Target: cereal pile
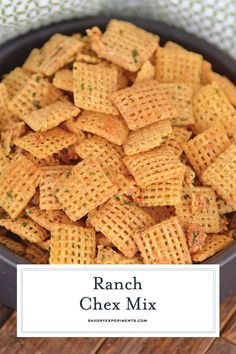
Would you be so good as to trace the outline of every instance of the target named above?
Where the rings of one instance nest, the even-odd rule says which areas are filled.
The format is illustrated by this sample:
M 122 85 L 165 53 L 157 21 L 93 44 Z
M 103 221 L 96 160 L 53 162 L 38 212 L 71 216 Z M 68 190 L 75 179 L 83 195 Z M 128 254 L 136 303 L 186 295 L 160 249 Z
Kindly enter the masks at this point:
M 32 263 L 71 264 L 164 264 L 188 264 L 201 262 L 232 244 L 235 235 L 236 219 L 236 88 L 230 80 L 214 72 L 210 64 L 199 54 L 191 52 L 173 42 L 167 42 L 162 48 L 159 44 L 159 37 L 125 21 L 111 20 L 103 34 L 97 26 L 87 30 L 84 36 L 77 33 L 70 36 L 55 34 L 41 49 L 33 49 L 24 64 L 4 76 L 0 84 L 0 127 L 1 135 L 0 158 L 0 243 Z

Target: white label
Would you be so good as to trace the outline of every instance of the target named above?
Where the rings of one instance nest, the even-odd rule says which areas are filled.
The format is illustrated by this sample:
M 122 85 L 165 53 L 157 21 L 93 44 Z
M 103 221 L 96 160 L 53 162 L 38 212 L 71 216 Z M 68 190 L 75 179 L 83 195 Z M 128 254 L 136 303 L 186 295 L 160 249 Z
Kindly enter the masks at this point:
M 100 265 L 58 265 L 17 265 L 18 296 L 17 294 L 17 331 L 18 337 L 156 337 L 219 337 L 219 265 L 213 265 L 110 265 L 106 266 Z

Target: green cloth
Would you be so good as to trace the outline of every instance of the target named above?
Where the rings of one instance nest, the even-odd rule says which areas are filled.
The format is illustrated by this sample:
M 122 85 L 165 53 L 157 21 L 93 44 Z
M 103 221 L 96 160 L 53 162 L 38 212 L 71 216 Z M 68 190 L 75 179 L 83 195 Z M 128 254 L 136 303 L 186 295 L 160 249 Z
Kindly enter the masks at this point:
M 184 29 L 201 37 L 216 45 L 236 58 L 236 1 L 232 0 L 168 0 L 104 0 L 34 0 L 0 0 L 0 43 L 1 43 L 20 34 L 50 23 L 76 17 L 79 18 L 104 14 L 115 16 L 116 14 L 126 16 L 134 16 L 152 19 L 158 19 Z

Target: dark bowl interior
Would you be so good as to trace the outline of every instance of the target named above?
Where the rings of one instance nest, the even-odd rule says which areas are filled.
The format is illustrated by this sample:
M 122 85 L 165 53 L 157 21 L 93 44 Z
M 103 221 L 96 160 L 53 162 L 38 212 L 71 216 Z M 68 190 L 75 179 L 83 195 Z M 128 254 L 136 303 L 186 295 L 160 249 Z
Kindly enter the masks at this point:
M 77 32 L 84 32 L 86 28 L 96 25 L 104 29 L 110 18 L 102 17 L 96 17 L 80 20 L 71 20 L 58 23 L 33 31 L 10 41 L 4 44 L 0 47 L 0 77 L 14 68 L 23 64 L 28 55 L 33 48 L 42 46 L 47 39 L 57 32 L 65 34 L 71 34 Z M 204 40 L 196 37 L 181 30 L 158 21 L 152 21 L 143 19 L 127 18 L 123 18 L 147 30 L 160 35 L 162 44 L 169 40 L 175 41 L 190 50 L 195 51 L 201 54 L 209 61 L 213 64 L 214 70 L 230 78 L 236 85 L 236 61 L 215 47 Z M 0 245 L 0 299 L 11 307 L 15 308 L 16 304 L 16 265 L 20 263 L 28 263 Z M 220 264 L 221 274 L 221 297 L 222 299 L 236 290 L 236 241 L 231 247 L 208 259 L 205 263 Z

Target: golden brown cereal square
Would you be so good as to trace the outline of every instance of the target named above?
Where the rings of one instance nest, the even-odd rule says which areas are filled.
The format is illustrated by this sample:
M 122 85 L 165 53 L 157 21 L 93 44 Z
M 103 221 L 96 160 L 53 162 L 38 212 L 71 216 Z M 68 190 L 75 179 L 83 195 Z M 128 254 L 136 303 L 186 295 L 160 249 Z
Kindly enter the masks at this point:
M 27 151 L 33 155 L 38 158 L 44 159 L 65 148 L 73 144 L 77 141 L 77 137 L 74 135 L 59 128 L 55 128 L 44 132 L 40 132 L 28 133 L 23 137 L 15 140 L 15 145 Z
M 185 129 L 186 128 L 180 127 L 175 127 L 174 125 L 172 133 L 169 138 L 164 141 L 161 146 L 161 148 L 171 148 L 176 155 L 176 156 L 180 156 L 182 153 L 184 148 L 184 144 L 189 140 L 192 134 L 192 132 Z
M 137 251 L 136 245 L 133 239 L 133 234 L 136 230 L 153 225 L 154 221 L 150 215 L 140 208 L 127 200 L 128 201 L 121 200 L 116 198 L 112 198 L 98 210 L 94 212 L 91 216 L 90 221 L 96 231 L 102 232 L 126 257 L 130 258 L 134 257 Z
M 114 144 L 121 145 L 123 144 L 127 136 L 129 131 L 125 123 L 121 117 L 117 116 L 110 115 L 102 113 L 89 111 L 84 111 L 79 117 L 75 124 L 80 130 L 94 134 L 102 137 Z
M 56 196 L 61 204 L 63 209 L 72 221 L 78 220 L 97 207 L 104 203 L 117 192 L 117 188 L 110 180 L 107 176 L 98 162 L 93 159 L 87 159 L 80 162 L 72 168 L 71 173 L 66 175 L 60 182 L 57 187 Z
M 40 69 L 40 65 L 42 64 L 43 58 L 42 58 L 40 49 L 36 48 L 34 48 L 30 53 L 23 65 L 23 69 L 24 69 L 32 73 L 38 73 Z
M 52 231 L 55 224 L 73 224 L 63 211 L 59 210 L 56 211 L 52 210 L 42 211 L 40 208 L 36 207 L 27 207 L 26 209 L 26 213 L 28 216 L 30 218 L 35 222 L 39 224 L 40 226 L 49 231 Z
M 0 226 L 1 226 L 8 230 L 17 235 L 24 240 L 26 240 L 34 243 L 41 242 L 48 238 L 48 235 L 46 231 L 40 226 L 32 220 L 28 218 L 24 217 L 20 217 L 14 220 L 10 218 L 6 218 L 0 219 Z
M 128 155 L 132 155 L 140 152 L 144 152 L 152 149 L 161 145 L 162 142 L 170 136 L 172 132 L 172 128 L 169 120 L 162 120 L 164 121 L 157 122 L 143 128 L 138 129 L 134 131 L 131 131 L 128 137 L 123 145 L 125 154 Z
M 142 206 L 146 206 L 150 207 L 157 206 L 176 205 L 180 203 L 184 176 L 186 168 L 183 165 L 182 171 L 177 174 L 169 180 L 159 182 L 159 183 L 152 184 L 141 190 L 140 194 L 141 204 Z
M 193 110 L 195 122 L 195 130 L 199 133 L 206 129 L 214 122 L 220 121 L 224 127 L 230 137 L 232 132 L 232 131 L 236 129 L 236 111 L 230 103 L 222 90 L 216 81 L 201 88 L 193 97 Z
M 75 56 L 82 46 L 82 43 L 70 36 L 67 36 L 57 33 L 50 38 L 44 45 L 41 49 L 36 51 L 34 50 L 26 61 L 24 65 L 25 68 L 31 71 L 41 73 L 47 76 L 50 76 L 63 67 L 72 61 L 73 56 Z
M 97 65 L 75 62 L 73 69 L 74 97 L 75 105 L 80 108 L 107 114 L 117 115 L 118 113 L 117 109 L 113 104 L 110 97 L 112 93 L 117 90 L 117 85 L 118 73 L 117 68 L 113 67 L 109 67 L 105 65 L 101 64 L 95 64 Z
M 26 125 L 24 122 L 20 121 L 19 122 L 15 122 L 13 126 L 13 124 L 8 126 L 7 128 L 2 131 L 1 136 L 1 143 L 6 155 L 9 155 L 11 152 L 12 147 L 14 146 L 14 142 L 15 138 L 20 137 L 25 134 L 26 130 Z
M 16 155 L 9 164 L 7 164 L 1 172 L 0 177 L 0 205 L 12 218 L 16 218 L 21 212 L 25 207 L 34 194 L 36 189 L 39 184 L 41 174 L 39 168 L 30 161 L 21 155 Z
M 79 227 L 75 225 L 57 224 L 54 228 L 51 234 L 51 243 L 50 260 L 50 264 L 95 264 L 96 246 L 96 242 L 95 231 L 92 229 Z
M 171 101 L 177 112 L 177 113 L 176 117 L 172 119 L 172 124 L 177 125 L 187 125 L 194 124 L 194 121 L 192 105 L 192 97 L 193 91 L 191 86 L 187 83 L 168 83 L 166 84 L 160 84 L 162 88 L 164 88 L 169 95 L 169 97 Z
M 159 82 L 166 83 L 177 83 L 182 82 L 186 83 L 191 84 L 194 90 L 198 89 L 200 84 L 200 78 L 202 66 L 202 56 L 198 54 L 189 51 L 170 48 L 164 48 L 158 47 L 156 54 L 156 78 Z
M 48 80 L 43 78 L 41 74 L 34 74 L 28 80 L 25 85 L 11 100 L 8 105 L 8 109 L 9 108 L 13 114 L 17 115 L 20 119 L 24 120 L 25 116 L 26 116 L 32 112 L 46 106 L 59 100 L 65 101 L 66 99 L 59 89 L 54 87 Z
M 169 94 L 154 80 L 150 80 L 118 91 L 112 94 L 112 99 L 114 103 L 118 109 L 128 125 L 129 129 L 134 130 L 138 129 L 159 121 L 168 119 L 172 119 L 176 117 L 177 113 L 175 108 L 170 100 Z
M 122 160 L 123 156 L 122 147 L 112 144 L 105 139 L 101 137 L 97 136 L 93 136 L 90 138 L 86 139 L 81 142 L 76 146 L 75 150 L 82 159 L 86 159 L 91 157 L 99 161 L 100 164 L 105 172 L 109 177 L 109 179 L 112 175 L 123 174 L 127 174 L 127 170 Z
M 182 171 L 184 165 L 173 155 L 171 155 L 167 152 L 163 152 L 156 149 L 150 151 L 130 156 L 126 156 L 123 160 L 126 166 L 135 179 L 138 186 L 144 188 L 152 184 L 168 180 L 175 176 L 178 172 Z
M 51 166 L 43 167 L 41 168 L 42 172 L 42 177 L 40 183 L 40 200 L 39 205 L 41 210 L 57 210 L 62 209 L 62 207 L 55 195 L 56 189 L 56 187 L 58 183 L 58 178 L 62 177 L 65 174 L 70 173 L 72 166 L 66 166 L 60 165 L 58 166 Z
M 53 85 L 58 88 L 65 91 L 73 92 L 73 74 L 72 70 L 68 69 L 63 69 L 56 72 L 53 81 Z
M 26 84 L 31 74 L 24 69 L 20 67 L 17 67 L 4 77 L 3 82 L 6 86 L 9 98 L 12 99 Z
M 130 23 L 114 19 L 109 22 L 105 32 L 100 39 L 92 42 L 92 48 L 98 55 L 98 56 L 106 59 L 130 71 L 134 72 L 141 68 L 145 61 L 151 57 L 158 45 L 159 37 L 140 28 Z
M 197 174 L 201 175 L 204 171 L 211 163 L 215 161 L 217 157 L 229 147 L 230 141 L 224 128 L 220 122 L 212 124 L 209 128 L 184 144 L 184 151 L 187 157 Z
M 236 106 L 236 87 L 228 78 L 217 73 L 211 70 L 211 65 L 210 68 L 204 74 L 205 83 L 217 82 L 219 86 L 222 90 L 232 105 Z
M 32 130 L 37 131 L 45 131 L 56 127 L 63 122 L 67 120 L 77 116 L 79 114 L 80 110 L 68 101 L 69 102 L 60 102 L 58 101 L 35 111 L 24 117 L 24 121 L 29 125 Z
M 208 235 L 205 245 L 204 245 L 202 250 L 199 251 L 192 255 L 192 258 L 193 262 L 198 263 L 202 262 L 208 258 L 221 251 L 233 243 L 233 239 L 227 236 L 219 234 L 211 234 L 213 235 Z
M 188 248 L 186 238 L 183 231 L 180 223 L 177 217 L 173 217 L 160 223 L 150 227 L 143 230 L 138 231 L 134 233 L 134 239 L 143 258 L 145 264 L 190 264 L 192 263 L 190 254 Z
M 176 207 L 176 214 L 181 222 L 185 222 L 195 224 L 201 227 L 204 232 L 209 233 L 214 233 L 220 232 L 220 220 L 216 201 L 216 197 L 214 192 L 210 187 L 202 187 L 183 188 L 182 193 L 181 201 Z
M 204 183 L 211 186 L 217 193 L 220 196 L 232 206 L 236 211 L 236 150 L 236 146 L 232 143 L 223 153 L 219 155 L 217 159 L 204 171 L 202 175 L 202 179 Z

